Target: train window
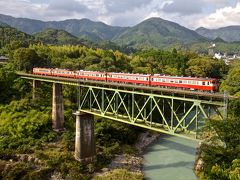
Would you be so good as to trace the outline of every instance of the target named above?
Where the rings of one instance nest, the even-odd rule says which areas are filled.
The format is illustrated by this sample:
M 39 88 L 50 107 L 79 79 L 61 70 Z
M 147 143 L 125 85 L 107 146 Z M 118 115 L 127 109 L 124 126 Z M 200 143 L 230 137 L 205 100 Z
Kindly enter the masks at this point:
M 205 82 L 202 82 L 202 85 L 205 85 Z
M 182 80 L 179 80 L 179 83 L 182 83 Z

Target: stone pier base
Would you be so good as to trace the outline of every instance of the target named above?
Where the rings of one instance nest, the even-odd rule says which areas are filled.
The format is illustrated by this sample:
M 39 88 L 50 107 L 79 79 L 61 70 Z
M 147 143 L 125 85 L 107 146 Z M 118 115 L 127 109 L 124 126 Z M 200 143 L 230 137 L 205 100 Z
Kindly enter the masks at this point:
M 52 126 L 53 130 L 57 131 L 61 131 L 64 130 L 64 108 L 63 99 L 62 86 L 61 84 L 53 83 L 53 91 L 52 108 Z
M 75 113 L 74 113 L 76 116 L 76 128 L 75 147 L 75 159 L 81 162 L 86 164 L 91 162 L 95 160 L 96 152 L 96 147 L 94 133 L 94 116 L 90 114 L 85 113 L 81 113 L 78 111 Z

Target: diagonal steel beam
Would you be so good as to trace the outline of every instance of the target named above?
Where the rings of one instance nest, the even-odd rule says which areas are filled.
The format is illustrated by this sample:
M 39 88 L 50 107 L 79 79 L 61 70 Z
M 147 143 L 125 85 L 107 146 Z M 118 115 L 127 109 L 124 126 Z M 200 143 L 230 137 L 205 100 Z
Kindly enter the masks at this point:
M 155 104 L 156 105 L 159 112 L 163 119 L 163 120 L 165 123 L 169 131 L 171 130 L 170 126 L 168 125 L 167 121 L 162 112 L 157 102 L 153 96 L 152 98 Z
M 189 109 L 187 112 L 181 119 L 175 127 L 173 131 L 175 132 L 179 126 L 185 119 L 190 113 L 195 106 L 196 106 L 194 102 L 193 104 Z M 185 127 L 184 126 L 184 128 L 185 128 Z

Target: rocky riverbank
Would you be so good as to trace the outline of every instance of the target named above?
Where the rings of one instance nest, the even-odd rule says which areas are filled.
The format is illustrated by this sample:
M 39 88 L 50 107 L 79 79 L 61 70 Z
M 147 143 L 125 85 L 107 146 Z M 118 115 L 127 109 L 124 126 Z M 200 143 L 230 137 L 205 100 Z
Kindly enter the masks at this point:
M 143 162 L 143 155 L 144 149 L 159 138 L 160 134 L 158 133 L 149 132 L 145 132 L 141 134 L 140 135 L 135 145 L 134 145 L 137 151 L 135 154 L 130 154 L 132 155 L 126 154 L 120 154 L 116 155 L 112 162 L 105 168 L 103 168 L 101 172 L 94 174 L 97 176 L 104 176 L 112 171 L 116 169 L 125 169 L 133 173 L 141 173 L 143 174 L 142 170 Z

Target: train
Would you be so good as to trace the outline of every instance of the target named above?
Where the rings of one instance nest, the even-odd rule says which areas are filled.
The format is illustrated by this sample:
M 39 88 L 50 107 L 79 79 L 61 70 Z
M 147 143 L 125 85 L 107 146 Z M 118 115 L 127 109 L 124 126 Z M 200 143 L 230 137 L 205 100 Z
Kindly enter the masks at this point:
M 80 79 L 85 80 L 105 81 L 108 82 L 124 83 L 138 85 L 154 86 L 163 87 L 175 88 L 192 90 L 205 91 L 213 92 L 217 91 L 219 86 L 217 78 L 204 78 L 192 77 L 174 76 L 170 76 L 158 74 L 138 74 L 128 73 L 106 72 L 94 71 L 76 70 L 74 71 L 65 69 L 51 68 L 37 68 L 33 68 L 32 73 L 36 75 L 51 76 Z

